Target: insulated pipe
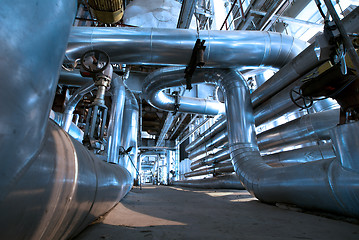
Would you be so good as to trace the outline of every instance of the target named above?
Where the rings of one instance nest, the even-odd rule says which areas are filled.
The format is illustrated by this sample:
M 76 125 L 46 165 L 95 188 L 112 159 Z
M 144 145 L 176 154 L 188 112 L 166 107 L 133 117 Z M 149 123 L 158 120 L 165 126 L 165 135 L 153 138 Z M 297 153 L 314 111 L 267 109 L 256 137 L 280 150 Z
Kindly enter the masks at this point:
M 305 115 L 299 118 L 278 126 L 257 135 L 258 145 L 261 151 L 274 151 L 279 150 L 285 147 L 298 145 L 310 142 L 313 142 L 321 140 L 330 140 L 330 129 L 338 123 L 340 109 L 333 109 L 327 111 L 310 114 Z M 215 138 L 213 141 L 210 137 L 205 139 L 207 145 L 202 144 L 193 149 L 189 156 L 190 160 L 191 159 L 205 152 L 207 148 L 211 147 L 211 142 L 216 141 L 214 142 L 220 141 L 221 144 L 228 142 L 228 138 L 226 128 L 217 134 L 217 135 L 221 137 L 220 139 Z
M 214 154 L 210 154 L 207 156 L 203 158 L 191 163 L 191 170 L 194 170 L 201 167 L 206 165 L 210 165 L 230 159 L 230 156 L 229 149 L 226 148 L 219 151 Z
M 227 131 L 222 131 L 211 138 L 206 142 L 202 144 L 193 150 L 188 154 L 188 158 L 192 160 L 196 157 L 202 154 L 212 150 L 214 148 L 223 145 L 228 142 L 227 133 Z
M 336 157 L 331 143 L 325 143 L 327 144 L 310 146 L 288 151 L 285 151 L 273 154 L 262 156 L 265 163 L 273 167 L 279 167 L 295 165 L 299 164 L 318 160 L 335 158 Z
M 211 115 L 223 114 L 225 110 L 224 104 L 216 100 L 201 99 L 197 98 L 170 95 L 162 91 L 166 88 L 181 86 L 185 84 L 184 77 L 184 67 L 169 67 L 167 68 L 162 68 L 155 71 L 150 74 L 145 78 L 143 86 L 143 91 L 144 98 L 148 103 L 157 108 L 168 111 L 175 111 L 187 113 L 197 113 Z M 203 71 L 196 71 L 192 77 L 192 83 L 194 84 L 202 81 L 204 76 Z
M 67 60 L 72 61 L 80 57 L 85 52 L 89 50 L 96 49 L 104 51 L 108 53 L 112 62 L 131 64 L 167 65 L 187 66 L 192 54 L 193 48 L 197 39 L 205 40 L 206 49 L 204 55 L 204 60 L 206 63 L 206 67 L 240 67 L 244 66 L 248 67 L 269 66 L 277 68 L 281 67 L 292 59 L 306 47 L 306 43 L 289 36 L 282 34 L 270 32 L 252 31 L 214 31 L 203 30 L 199 31 L 186 29 L 162 29 L 140 28 L 109 28 L 73 27 L 71 32 L 66 55 Z
M 117 74 L 113 74 L 113 78 L 111 82 L 112 100 L 111 108 L 110 113 L 109 124 L 107 134 L 108 134 L 107 157 L 107 162 L 115 163 L 119 163 L 119 152 L 121 144 L 120 142 L 121 138 L 122 124 L 125 100 L 125 87 L 123 83 L 122 77 L 118 76 Z
M 136 167 L 137 169 L 137 155 L 138 149 L 137 144 L 139 116 L 139 108 L 137 100 L 133 93 L 126 87 L 126 98 L 125 102 L 124 109 L 122 124 L 121 141 L 121 145 L 125 150 L 132 146 L 132 150 L 126 155 L 121 157 L 119 161 L 119 165 L 124 167 L 131 173 L 132 179 L 136 179 L 137 172 Z
M 311 70 L 323 63 L 329 59 L 324 58 L 319 60 L 315 50 L 316 46 L 316 43 L 313 43 L 297 56 L 289 63 L 283 67 L 274 75 L 253 92 L 251 97 L 253 106 L 255 108 L 295 81 L 297 79 L 307 73 Z M 359 21 L 359 8 L 357 7 L 348 15 L 342 20 L 342 24 L 348 33 L 354 33 L 359 31 L 359 24 L 357 24 Z
M 156 143 L 156 147 L 161 147 L 159 146 L 164 145 L 163 142 L 164 141 L 167 134 L 167 133 L 172 125 L 174 120 L 178 117 L 178 114 L 175 114 L 175 115 L 169 112 L 167 115 L 166 119 L 163 126 L 157 141 Z
M 214 167 L 210 167 L 193 171 L 184 174 L 184 175 L 186 178 L 191 177 L 204 175 L 220 173 L 229 172 L 233 172 L 234 170 L 233 166 L 231 162 L 226 162 L 217 165 Z
M 257 136 L 258 145 L 261 150 L 272 151 L 279 150 L 286 146 L 297 145 L 302 144 L 308 142 L 312 142 L 320 140 L 330 140 L 330 132 L 329 130 L 338 124 L 339 120 L 340 109 L 327 110 L 329 111 L 320 112 L 312 114 L 308 114 L 294 120 L 278 126 L 262 133 Z
M 93 79 L 88 77 L 82 77 L 79 70 L 77 69 L 72 70 L 74 71 L 67 71 L 63 69 L 61 69 L 59 79 L 58 84 L 62 85 L 73 86 L 83 86 L 88 83 L 90 82 L 93 83 Z
M 359 194 L 357 184 L 359 180 L 359 176 L 357 167 L 350 164 L 346 165 L 347 162 L 355 162 L 350 159 L 358 160 L 352 155 L 345 154 L 345 152 L 357 151 L 357 147 L 359 142 L 359 136 L 355 134 L 346 135 L 342 130 L 344 128 L 348 132 L 355 132 L 359 131 L 359 124 L 358 122 L 335 127 L 334 133 L 340 132 L 332 136 L 332 140 L 334 144 L 338 159 L 322 160 L 294 166 L 287 167 L 273 168 L 264 163 L 260 155 L 255 136 L 254 118 L 249 91 L 244 79 L 238 73 L 231 71 L 224 71 L 219 82 L 223 89 L 226 101 L 226 114 L 228 123 L 229 141 L 232 161 L 236 172 L 243 184 L 249 192 L 263 202 L 274 203 L 291 203 L 303 208 L 324 210 L 355 217 L 359 217 Z
M 197 137 L 196 138 L 195 140 L 190 143 L 185 147 L 185 151 L 188 152 L 192 151 L 194 149 L 206 141 L 213 136 L 225 129 L 226 129 L 226 118 L 224 117 L 220 117 L 215 123 L 204 132 Z
M 0 175 L 0 210 L 2 214 L 0 218 L 1 229 L 0 239 L 70 239 L 98 217 L 111 209 L 129 190 L 129 174 L 125 169 L 102 162 L 48 118 L 56 90 L 58 75 L 62 63 L 70 28 L 76 13 L 76 2 L 67 0 L 49 1 L 45 0 L 1 1 L 0 14 L 0 38 L 2 42 L 0 52 L 3 59 L 0 63 L 1 78 L 0 99 L 0 140 L 1 144 L 0 155 L 1 162 Z
M 217 177 L 194 180 L 176 181 L 171 185 L 193 188 L 214 189 L 234 189 L 243 190 L 244 188 L 239 179 L 235 174 L 230 174 L 232 175 L 215 176 Z
M 69 132 L 69 129 L 72 122 L 73 117 L 73 113 L 76 108 L 77 104 L 80 102 L 84 95 L 95 89 L 96 89 L 94 82 L 89 82 L 84 85 L 75 91 L 74 93 L 67 103 L 64 112 L 62 122 L 62 128 L 67 132 Z

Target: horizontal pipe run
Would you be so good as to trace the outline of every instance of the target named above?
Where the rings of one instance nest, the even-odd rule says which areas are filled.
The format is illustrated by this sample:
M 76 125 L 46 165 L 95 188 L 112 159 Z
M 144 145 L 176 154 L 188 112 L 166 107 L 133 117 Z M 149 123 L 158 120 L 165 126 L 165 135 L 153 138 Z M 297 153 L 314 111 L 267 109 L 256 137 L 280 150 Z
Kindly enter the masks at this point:
M 213 149 L 222 145 L 226 144 L 228 141 L 227 134 L 228 136 L 227 131 L 222 131 L 211 138 L 206 142 L 202 144 L 188 154 L 188 158 L 192 160 L 196 157 Z
M 71 32 L 65 57 L 69 61 L 73 61 L 78 58 L 85 52 L 89 50 L 96 49 L 104 51 L 108 53 L 112 62 L 130 64 L 134 65 L 138 64 L 143 65 L 163 65 L 167 66 L 174 65 L 186 66 L 191 56 L 193 48 L 197 39 L 205 40 L 205 46 L 207 46 L 204 56 L 205 67 L 237 67 L 246 66 L 248 67 L 269 66 L 277 68 L 281 67 L 305 48 L 306 43 L 289 36 L 282 34 L 270 32 L 252 31 L 227 31 L 205 30 L 200 31 L 185 29 L 122 28 L 82 27 L 73 27 Z
M 74 71 L 69 71 L 62 69 L 60 72 L 60 74 L 58 84 L 63 85 L 76 87 L 83 86 L 86 84 L 90 83 L 89 82 L 93 83 L 93 79 L 88 77 L 82 77 L 80 73 L 80 70 L 76 69 L 72 70 Z
M 339 115 L 339 108 L 327 111 L 306 115 L 286 123 L 273 128 L 258 135 L 257 138 L 259 149 L 267 152 L 280 150 L 285 147 L 293 146 L 321 140 L 330 140 L 330 129 L 338 123 Z M 212 142 L 217 142 L 224 144 L 228 142 L 227 129 L 224 129 L 215 136 L 216 137 L 204 139 L 206 142 L 192 150 L 189 154 L 189 158 L 192 159 L 209 150 Z
M 220 173 L 228 172 L 232 172 L 234 171 L 233 166 L 231 162 L 224 162 L 226 163 L 221 163 L 217 165 L 214 167 L 210 167 L 193 171 L 184 174 L 184 175 L 186 178 L 191 177 L 204 175 Z
M 190 152 L 191 151 L 218 133 L 226 129 L 226 118 L 224 117 L 220 117 L 214 124 L 201 134 L 200 135 L 196 137 L 196 139 L 186 146 L 185 149 L 186 152 Z
M 258 145 L 261 150 L 272 151 L 280 150 L 284 147 L 289 146 L 299 145 L 304 143 L 317 141 L 320 140 L 330 140 L 330 132 L 329 130 L 337 125 L 339 120 L 339 109 L 328 110 L 328 111 L 305 115 L 299 118 L 276 127 L 262 133 L 257 136 Z
M 273 167 L 279 167 L 296 165 L 308 162 L 334 158 L 336 157 L 331 143 L 325 143 L 327 144 L 310 146 L 288 151 L 285 151 L 273 154 L 262 156 L 264 162 L 269 165 Z
M 309 46 L 297 56 L 289 63 L 283 67 L 274 75 L 252 93 L 251 97 L 253 106 L 255 108 L 276 94 L 302 76 L 329 59 L 324 58 L 319 60 L 315 51 L 316 43 L 314 43 Z M 354 33 L 359 31 L 359 24 L 357 24 L 359 21 L 359 8 L 356 8 L 347 16 L 342 20 L 342 23 L 348 33 Z
M 206 165 L 210 165 L 224 161 L 230 159 L 229 149 L 227 148 L 225 148 L 219 151 L 214 154 L 210 154 L 206 156 L 203 158 L 191 163 L 191 170 L 194 170 Z
M 346 154 L 340 155 L 345 152 L 357 151 L 357 144 L 359 140 L 358 134 L 344 135 L 342 129 L 351 132 L 357 132 L 359 128 L 359 122 L 334 127 L 332 131 L 341 133 L 332 135 L 332 140 L 338 159 L 329 159 L 311 162 L 294 166 L 274 168 L 270 167 L 262 160 L 255 137 L 254 118 L 249 91 L 244 79 L 236 73 L 230 71 L 223 74 L 223 78 L 219 80 L 219 84 L 222 86 L 226 101 L 226 114 L 228 123 L 229 143 L 231 154 L 231 158 L 236 172 L 243 184 L 249 192 L 263 202 L 272 203 L 288 203 L 297 205 L 299 207 L 310 209 L 323 210 L 355 217 L 359 217 L 359 196 L 357 184 L 359 180 L 358 168 L 345 162 L 352 162 L 353 157 Z M 322 124 L 312 120 L 313 126 Z M 320 116 L 324 117 L 328 111 Z M 326 122 L 325 118 L 321 121 Z
M 216 177 L 193 180 L 177 181 L 173 182 L 174 187 L 175 186 L 179 186 L 192 188 L 213 189 L 231 189 L 244 190 L 244 188 L 239 179 L 234 173 L 230 175 L 216 176 Z

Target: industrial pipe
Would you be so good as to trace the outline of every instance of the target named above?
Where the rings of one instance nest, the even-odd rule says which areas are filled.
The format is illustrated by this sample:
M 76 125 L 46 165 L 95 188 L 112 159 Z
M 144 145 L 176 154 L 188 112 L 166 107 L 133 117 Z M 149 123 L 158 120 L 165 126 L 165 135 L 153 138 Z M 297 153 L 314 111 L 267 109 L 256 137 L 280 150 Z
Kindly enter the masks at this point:
M 224 117 L 220 117 L 214 124 L 201 134 L 194 140 L 185 147 L 185 151 L 188 152 L 190 152 L 201 144 L 202 144 L 213 136 L 225 129 L 226 129 L 226 118 Z
M 177 181 L 173 182 L 174 187 L 175 186 L 179 186 L 193 188 L 214 189 L 234 189 L 243 190 L 244 188 L 240 181 L 238 176 L 234 174 L 229 174 L 231 175 L 222 175 L 210 178 L 208 178 L 193 180 Z
M 197 113 L 211 115 L 223 114 L 225 110 L 224 104 L 216 100 L 212 100 L 172 95 L 163 92 L 164 89 L 170 87 L 177 87 L 182 85 L 184 81 L 184 67 L 169 67 L 167 68 L 162 68 L 155 71 L 150 74 L 145 78 L 143 86 L 143 91 L 144 98 L 148 103 L 157 108 L 168 111 L 191 113 Z M 203 81 L 203 72 L 196 72 L 192 77 L 192 83 L 194 84 Z
M 138 148 L 137 144 L 139 116 L 139 108 L 137 100 L 133 93 L 126 87 L 126 98 L 124 108 L 123 118 L 122 123 L 121 142 L 121 146 L 126 150 L 130 147 L 132 147 L 131 151 L 126 154 L 120 158 L 119 163 L 120 166 L 124 166 L 130 172 L 133 179 L 136 179 L 138 169 L 137 168 L 137 158 Z
M 313 43 L 297 56 L 289 63 L 283 67 L 274 75 L 253 92 L 251 97 L 253 106 L 255 108 L 270 98 L 302 76 L 321 64 L 329 60 L 329 55 L 328 58 L 323 58 L 319 59 L 315 51 L 317 43 Z M 359 8 L 356 8 L 342 20 L 342 24 L 348 33 L 354 33 L 359 31 L 359 24 L 357 24 L 359 21 Z
M 70 36 L 66 53 L 66 59 L 72 62 L 88 50 L 96 49 L 104 51 L 108 53 L 112 62 L 139 65 L 168 65 L 186 66 L 191 56 L 195 43 L 198 38 L 205 41 L 206 48 L 204 58 L 207 67 L 240 67 L 244 66 L 248 67 L 269 66 L 277 68 L 281 67 L 297 55 L 306 47 L 306 43 L 292 37 L 282 34 L 270 32 L 252 31 L 226 31 L 204 30 L 199 31 L 186 29 L 164 29 L 142 28 L 131 28 L 73 27 Z
M 214 167 L 210 167 L 193 171 L 184 174 L 184 175 L 186 178 L 191 177 L 204 175 L 220 173 L 229 172 L 233 172 L 234 170 L 232 163 L 229 161 L 230 162 L 225 162 L 218 164 L 217 163 Z
M 125 88 L 122 77 L 117 75 L 118 74 L 113 74 L 113 78 L 111 82 L 112 97 L 112 101 L 110 113 L 109 124 L 107 132 L 108 137 L 107 152 L 107 162 L 115 163 L 119 163 L 119 153 L 121 142 L 120 144 L 122 128 L 124 107 L 125 103 Z
M 336 157 L 331 143 L 326 143 L 322 145 L 317 144 L 313 146 L 305 147 L 288 151 L 285 151 L 273 154 L 262 156 L 265 163 L 273 167 L 279 167 L 295 165 L 299 164 L 318 160 L 335 158 Z
M 197 147 L 188 154 L 188 158 L 192 160 L 196 157 L 202 154 L 212 150 L 214 148 L 218 147 L 227 143 L 228 142 L 227 131 L 222 131 L 211 138 L 206 142 L 205 142 Z
M 293 146 L 311 142 L 315 142 L 321 140 L 330 140 L 330 129 L 338 123 L 340 109 L 333 109 L 327 111 L 310 114 L 308 114 L 296 119 L 268 130 L 257 135 L 258 146 L 260 150 L 270 152 L 279 150 L 285 147 Z M 191 150 L 189 157 L 191 159 L 205 152 L 216 143 L 224 144 L 228 142 L 227 130 L 223 129 L 221 132 L 217 133 L 216 137 L 211 138 L 209 137 L 203 139 L 206 144 L 203 144 Z
M 194 170 L 206 165 L 210 165 L 230 159 L 230 155 L 229 150 L 228 148 L 225 148 L 219 151 L 214 154 L 210 154 L 196 161 L 191 163 L 191 170 Z
M 359 131 L 359 124 L 358 122 L 336 127 L 332 138 L 338 158 L 334 159 L 317 161 L 299 165 L 287 167 L 273 168 L 264 163 L 260 154 L 256 141 L 254 123 L 254 118 L 249 91 L 243 78 L 237 72 L 229 71 L 223 71 L 219 84 L 222 86 L 226 101 L 226 113 L 228 124 L 229 141 L 232 161 L 236 172 L 240 178 L 243 184 L 249 192 L 263 202 L 274 203 L 285 203 L 294 204 L 300 207 L 311 209 L 323 210 L 355 217 L 359 217 L 359 195 L 357 184 L 359 177 L 357 165 L 351 164 L 356 157 L 350 154 L 345 154 L 345 152 L 353 153 L 357 151 L 357 145 L 359 141 L 357 133 L 348 135 L 343 132 L 355 132 Z
M 338 124 L 339 120 L 340 109 L 327 110 L 329 111 L 320 112 L 312 114 L 308 114 L 296 119 L 271 129 L 262 133 L 257 136 L 258 145 L 261 150 L 272 151 L 279 150 L 287 146 L 292 146 L 301 144 L 311 142 L 322 140 L 330 140 L 330 129 L 334 127 Z
M 4 59 L 0 64 L 1 77 L 0 100 L 0 140 L 1 144 L 0 155 L 1 163 L 0 174 L 2 178 L 0 182 L 0 210 L 2 213 L 0 239 L 71 239 L 91 222 L 112 208 L 129 190 L 129 174 L 125 169 L 102 162 L 48 118 L 57 87 L 58 75 L 62 63 L 70 28 L 76 13 L 76 2 L 67 0 L 49 1 L 45 0 L 1 1 L 0 16 L 0 37 L 2 41 L 0 52 Z
M 73 117 L 73 113 L 76 108 L 77 104 L 80 102 L 84 95 L 90 92 L 96 88 L 94 84 L 94 82 L 89 82 L 84 85 L 78 89 L 76 90 L 67 103 L 64 112 L 62 122 L 62 128 L 67 132 L 69 132 L 69 129 L 72 122 Z

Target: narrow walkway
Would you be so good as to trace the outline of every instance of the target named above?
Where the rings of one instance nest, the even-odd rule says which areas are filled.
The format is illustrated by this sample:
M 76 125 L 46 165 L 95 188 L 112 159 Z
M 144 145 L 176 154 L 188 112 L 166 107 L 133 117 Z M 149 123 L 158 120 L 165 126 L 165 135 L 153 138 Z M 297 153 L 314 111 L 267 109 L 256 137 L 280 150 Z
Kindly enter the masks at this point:
M 258 202 L 245 191 L 235 190 L 203 190 L 161 186 L 146 185 L 141 189 L 135 188 L 99 223 L 91 225 L 78 236 L 75 240 L 120 239 L 129 240 L 140 239 L 177 240 L 198 239 L 215 240 L 234 239 L 249 240 L 278 239 L 302 239 L 329 240 L 334 239 L 359 240 L 359 225 L 280 208 Z

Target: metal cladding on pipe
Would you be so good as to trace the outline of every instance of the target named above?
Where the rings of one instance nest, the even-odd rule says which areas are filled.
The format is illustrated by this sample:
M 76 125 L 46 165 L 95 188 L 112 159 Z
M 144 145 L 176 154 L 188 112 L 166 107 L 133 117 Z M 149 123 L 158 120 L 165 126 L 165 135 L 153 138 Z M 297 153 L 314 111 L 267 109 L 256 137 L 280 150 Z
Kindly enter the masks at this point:
M 184 174 L 185 177 L 190 177 L 199 176 L 203 175 L 220 173 L 229 172 L 233 172 L 234 170 L 232 163 L 230 162 L 231 161 L 227 162 L 215 165 L 215 167 L 210 167 L 193 171 Z
M 315 51 L 316 43 L 309 46 L 289 63 L 283 67 L 273 76 L 264 83 L 252 93 L 252 103 L 254 108 L 258 107 L 261 104 L 292 83 L 297 79 L 316 67 L 330 59 L 323 59 L 319 60 Z M 359 31 L 359 24 L 357 24 L 359 21 L 359 8 L 356 8 L 347 16 L 342 20 L 342 24 L 349 33 L 354 33 Z
M 226 118 L 224 117 L 220 117 L 215 123 L 204 132 L 201 134 L 193 141 L 185 147 L 185 151 L 188 152 L 192 151 L 195 148 L 206 141 L 210 138 L 226 128 Z
M 330 140 L 330 129 L 334 127 L 338 124 L 340 111 L 339 109 L 334 109 L 332 110 L 305 115 L 292 121 L 286 123 L 278 126 L 262 133 L 257 136 L 258 145 L 261 150 L 272 151 L 279 150 L 286 146 L 297 145 L 302 144 L 308 142 L 312 142 L 320 140 Z
M 296 81 L 281 91 L 271 98 L 264 102 L 259 106 L 254 108 L 255 123 L 257 127 L 258 126 L 266 122 L 273 120 L 282 116 L 288 112 L 298 111 L 298 107 L 294 104 L 290 97 L 290 91 L 295 87 L 300 86 L 304 83 L 301 81 Z
M 73 113 L 76 108 L 77 105 L 83 97 L 83 96 L 96 88 L 94 84 L 94 82 L 90 82 L 77 89 L 67 103 L 64 111 L 62 123 L 62 128 L 67 132 L 68 132 L 71 124 L 72 123 Z
M 143 92 L 144 98 L 148 103 L 157 108 L 168 111 L 175 111 L 187 113 L 197 113 L 211 115 L 223 114 L 225 110 L 224 104 L 216 100 L 201 99 L 197 98 L 178 96 L 170 95 L 163 92 L 164 88 L 181 86 L 185 84 L 184 73 L 185 67 L 169 67 L 156 70 L 147 76 L 144 81 L 143 88 Z M 202 80 L 204 76 L 202 72 L 196 72 L 192 78 L 192 84 Z
M 323 210 L 355 217 L 359 217 L 359 194 L 357 184 L 359 180 L 358 170 L 356 166 L 352 168 L 347 168 L 344 163 L 349 158 L 347 154 L 340 155 L 346 151 L 356 151 L 359 138 L 358 134 L 353 134 L 347 137 L 341 138 L 341 133 L 331 138 L 335 146 L 340 146 L 335 149 L 340 159 L 331 159 L 311 162 L 294 166 L 273 168 L 264 163 L 258 149 L 255 136 L 254 118 L 249 91 L 244 79 L 237 73 L 232 71 L 228 71 L 223 73 L 219 83 L 223 89 L 226 101 L 226 113 L 228 125 L 230 150 L 234 168 L 241 181 L 248 191 L 262 201 L 270 203 L 289 203 L 305 208 Z M 359 122 L 351 124 L 346 124 L 344 127 L 340 126 L 333 132 L 339 131 L 344 128 L 350 131 L 355 132 L 359 131 Z M 339 139 L 334 137 L 339 135 Z
M 215 176 L 217 177 L 194 180 L 178 181 L 173 182 L 173 186 L 178 186 L 194 188 L 215 189 L 234 189 L 243 190 L 244 188 L 240 181 L 239 182 L 239 177 L 234 174 L 230 174 L 232 175 Z
M 125 150 L 132 146 L 132 150 L 128 153 L 129 155 L 122 156 L 119 161 L 119 165 L 124 167 L 131 173 L 132 179 L 136 179 L 137 173 L 137 155 L 138 149 L 137 144 L 139 116 L 139 108 L 137 100 L 133 93 L 126 87 L 126 97 L 123 116 L 122 125 L 121 143 Z
M 323 145 L 317 145 L 306 147 L 301 148 L 293 150 L 280 152 L 278 153 L 262 156 L 265 163 L 273 167 L 279 167 L 295 165 L 318 160 L 335 158 L 336 157 L 331 143 L 327 143 Z
M 218 147 L 227 143 L 228 141 L 227 135 L 228 135 L 226 131 L 222 131 L 211 138 L 206 142 L 202 144 L 193 150 L 188 154 L 188 158 L 192 160 L 196 157 L 202 154 L 212 150 L 213 148 Z
M 91 82 L 92 84 L 93 80 L 94 79 L 87 77 L 82 77 L 79 70 L 77 69 L 72 70 L 74 71 L 67 71 L 63 69 L 61 69 L 58 83 L 61 84 L 69 86 L 83 86 Z
M 0 234 L 2 239 L 64 239 L 71 238 L 99 216 L 105 213 L 110 209 L 130 190 L 131 184 L 129 173 L 123 168 L 103 162 L 90 152 L 77 141 L 71 138 L 59 127 L 54 122 L 49 122 L 47 131 L 41 151 L 14 185 L 12 191 L 6 197 L 2 199 L 1 208 L 4 214 L 0 221 L 2 225 L 2 230 Z
M 121 142 L 120 144 L 122 128 L 124 107 L 125 103 L 125 87 L 123 83 L 122 77 L 118 76 L 117 74 L 113 74 L 113 78 L 111 82 L 112 96 L 112 102 L 111 106 L 109 124 L 107 134 L 108 134 L 107 157 L 107 161 L 113 163 L 118 163 L 119 159 L 119 153 Z
M 252 31 L 211 31 L 203 30 L 198 33 L 194 30 L 184 29 L 161 29 L 139 28 L 106 28 L 74 27 L 71 32 L 66 55 L 67 60 L 73 61 L 81 56 L 86 50 L 98 49 L 109 53 L 111 60 L 114 62 L 130 64 L 171 65 L 177 65 L 186 66 L 190 58 L 195 43 L 198 38 L 205 41 L 206 50 L 204 56 L 206 67 L 239 67 L 244 66 L 251 67 L 264 66 L 281 67 L 303 50 L 306 46 L 305 42 L 298 40 L 286 35 L 272 32 Z
M 161 130 L 160 134 L 156 143 L 156 147 L 161 147 L 159 146 L 164 145 L 164 141 L 167 133 L 172 125 L 174 121 L 178 116 L 178 114 L 173 115 L 175 114 L 168 113 L 165 121 Z
M 0 98 L 0 140 L 1 144 L 0 157 L 1 161 L 0 176 L 0 210 L 2 213 L 0 239 L 64 239 L 71 238 L 93 220 L 113 207 L 129 190 L 129 174 L 125 169 L 102 162 L 54 123 L 49 122 L 48 118 L 56 90 L 59 71 L 62 63 L 70 28 L 76 13 L 76 2 L 67 0 L 50 1 L 44 0 L 29 0 L 25 1 L 2 1 L 0 11 L 0 36 L 2 40 L 1 55 L 6 56 L 6 60 L 0 62 L 1 79 Z
M 201 167 L 206 165 L 210 165 L 230 159 L 230 155 L 228 147 L 219 151 L 214 154 L 207 155 L 207 156 L 203 158 L 191 163 L 191 170 L 194 170 Z
M 0 122 L 1 126 L 0 130 L 1 148 L 0 159 L 9 161 L 2 161 L 0 175 L 4 178 L 0 182 L 0 200 L 4 198 L 8 193 L 10 186 L 14 179 L 38 152 L 45 134 L 51 104 L 54 97 L 57 84 L 57 74 L 61 65 L 72 20 L 75 15 L 76 5 L 73 1 L 65 0 L 56 2 L 42 1 L 29 0 L 25 5 L 25 1 L 8 1 L 2 2 L 0 10 L 0 19 L 2 23 L 0 29 L 0 36 L 2 40 L 1 55 L 6 57 L 6 61 L 0 61 L 1 79 L 0 107 L 1 111 Z M 28 4 L 36 5 L 39 16 L 34 17 L 36 11 L 28 11 Z M 20 18 L 18 14 L 22 12 L 28 13 Z M 23 56 L 31 56 L 31 60 L 25 60 Z M 41 71 L 35 71 L 39 66 L 43 66 Z M 46 37 L 41 34 L 33 34 L 46 32 Z M 50 13 L 47 9 L 52 9 L 55 11 Z M 56 22 L 47 20 L 56 18 Z M 17 149 L 21 145 L 21 152 Z M 67 6 L 65 9 L 59 6 Z M 31 25 L 29 19 L 33 20 Z

